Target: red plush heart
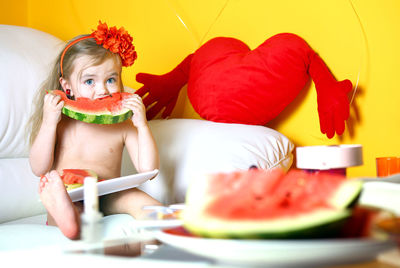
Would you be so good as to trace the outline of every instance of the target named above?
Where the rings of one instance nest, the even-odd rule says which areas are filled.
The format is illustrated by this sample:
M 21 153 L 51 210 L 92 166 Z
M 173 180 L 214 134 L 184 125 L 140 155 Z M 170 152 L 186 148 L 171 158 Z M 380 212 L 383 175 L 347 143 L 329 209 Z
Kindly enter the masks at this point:
M 219 37 L 212 39 L 200 47 L 195 53 L 190 55 L 172 71 L 161 76 L 146 74 L 138 74 L 137 81 L 143 83 L 143 87 L 138 90 L 138 94 L 142 96 L 149 93 L 144 99 L 145 106 L 155 105 L 146 112 L 150 120 L 165 107 L 163 117 L 168 116 L 174 107 L 180 89 L 188 80 L 188 96 L 194 109 L 202 118 L 217 122 L 250 124 L 255 125 L 264 125 L 277 116 L 298 94 L 304 87 L 311 76 L 315 84 L 317 92 L 318 109 L 321 131 L 330 138 L 336 134 L 342 134 L 345 127 L 344 123 L 349 115 L 349 105 L 347 94 L 353 87 L 349 80 L 338 82 L 332 75 L 323 61 L 302 38 L 294 34 L 282 33 L 271 37 L 254 50 L 250 50 L 246 44 L 239 40 L 233 38 Z
M 293 34 L 283 33 L 271 37 L 254 50 L 250 50 L 248 46 L 238 39 L 220 37 L 212 39 L 197 50 L 192 59 L 188 87 L 188 96 L 194 108 L 202 117 L 211 121 L 260 125 L 264 125 L 278 115 L 298 94 L 302 90 L 309 79 L 308 68 L 310 64 L 310 59 L 315 53 L 303 39 Z

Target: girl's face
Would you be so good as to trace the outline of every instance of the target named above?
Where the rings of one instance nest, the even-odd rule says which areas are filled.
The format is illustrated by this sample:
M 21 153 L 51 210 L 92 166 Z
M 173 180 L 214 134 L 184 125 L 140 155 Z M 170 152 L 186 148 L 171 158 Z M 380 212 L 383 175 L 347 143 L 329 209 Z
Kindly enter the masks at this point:
M 122 83 L 121 82 L 121 64 L 114 58 L 109 58 L 100 64 L 95 66 L 90 66 L 91 57 L 85 55 L 77 58 L 74 62 L 74 67 L 69 79 L 60 78 L 60 82 L 64 90 L 70 89 L 71 95 L 75 97 L 75 99 L 81 97 L 92 99 L 96 99 L 105 97 L 117 92 L 120 92 Z

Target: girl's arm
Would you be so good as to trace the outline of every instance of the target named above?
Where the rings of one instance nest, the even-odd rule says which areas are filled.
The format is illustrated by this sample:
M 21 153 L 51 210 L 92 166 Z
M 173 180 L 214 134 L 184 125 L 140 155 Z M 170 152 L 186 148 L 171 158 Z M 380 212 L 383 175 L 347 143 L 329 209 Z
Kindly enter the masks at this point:
M 64 104 L 60 97 L 52 94 L 46 94 L 44 98 L 43 114 L 43 118 L 40 129 L 32 145 L 30 150 L 29 159 L 32 171 L 35 175 L 40 176 L 46 173 L 52 168 L 54 160 L 54 152 L 56 141 L 56 135 L 57 125 L 61 118 L 61 111 Z
M 124 106 L 132 110 L 133 111 L 132 122 L 136 129 L 132 128 L 126 133 L 128 133 L 125 140 L 125 144 L 135 167 L 138 172 L 144 172 L 153 170 L 159 168 L 159 159 L 158 150 L 154 139 L 146 119 L 146 111 L 141 98 L 136 94 L 131 98 L 130 98 L 124 102 Z

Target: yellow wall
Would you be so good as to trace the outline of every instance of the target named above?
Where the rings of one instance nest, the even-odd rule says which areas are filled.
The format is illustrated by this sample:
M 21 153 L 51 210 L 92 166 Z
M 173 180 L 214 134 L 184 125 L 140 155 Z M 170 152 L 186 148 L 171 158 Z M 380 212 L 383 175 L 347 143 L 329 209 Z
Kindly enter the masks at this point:
M 27 6 L 28 0 L 24 0 L 12 1 L 1 0 L 0 3 L 0 24 L 5 24 L 23 26 L 27 26 L 27 18 L 28 20 L 27 11 Z
M 202 43 L 216 36 L 231 36 L 246 42 L 252 49 L 272 35 L 281 32 L 293 32 L 303 37 L 326 62 L 338 80 L 349 78 L 355 84 L 359 81 L 346 132 L 342 137 L 329 140 L 320 133 L 314 84 L 305 88 L 295 101 L 275 120 L 268 125 L 283 133 L 300 146 L 310 145 L 351 143 L 363 145 L 365 165 L 348 169 L 349 176 L 375 176 L 375 157 L 382 156 L 400 155 L 400 108 L 400 91 L 397 86 L 400 58 L 400 37 L 398 29 L 400 25 L 400 1 L 394 0 L 377 1 L 373 0 L 284 0 L 280 1 L 252 0 L 204 0 L 200 1 L 174 0 L 113 0 L 89 0 L 85 1 L 73 0 L 27 0 L 14 3 L 2 3 L 3 10 L 0 23 L 7 24 L 24 25 L 50 33 L 66 41 L 79 34 L 88 33 L 96 27 L 98 19 L 106 22 L 110 25 L 124 26 L 133 36 L 138 55 L 138 61 L 124 72 L 124 83 L 135 88 L 141 87 L 135 80 L 136 73 L 141 72 L 161 74 L 171 70 L 187 55 L 197 49 Z M 186 94 L 184 90 L 173 113 L 173 117 L 198 118 L 186 98 Z

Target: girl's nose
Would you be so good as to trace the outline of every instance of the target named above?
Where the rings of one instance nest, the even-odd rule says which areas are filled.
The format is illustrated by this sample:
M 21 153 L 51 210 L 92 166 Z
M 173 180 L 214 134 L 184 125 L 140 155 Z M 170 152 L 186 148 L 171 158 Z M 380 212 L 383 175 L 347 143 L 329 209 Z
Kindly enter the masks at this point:
M 110 92 L 109 91 L 106 85 L 104 84 L 100 84 L 97 89 L 97 94 L 100 95 L 109 95 Z

